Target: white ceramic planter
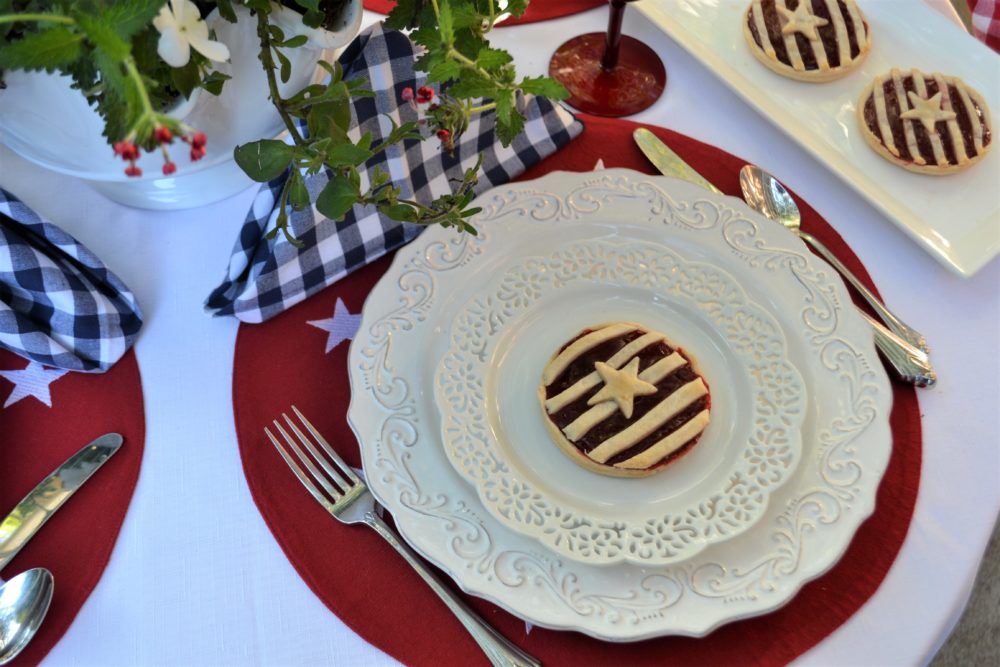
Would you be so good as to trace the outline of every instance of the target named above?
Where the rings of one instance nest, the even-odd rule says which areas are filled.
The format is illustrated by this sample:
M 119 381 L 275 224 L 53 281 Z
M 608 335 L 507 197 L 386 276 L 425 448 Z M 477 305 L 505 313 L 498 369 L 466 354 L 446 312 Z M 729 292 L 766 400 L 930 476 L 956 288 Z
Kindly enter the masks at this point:
M 338 30 L 330 30 L 309 28 L 302 23 L 302 15 L 293 9 L 272 2 L 272 21 L 284 31 L 286 38 L 301 35 L 307 36 L 309 40 L 308 46 L 324 49 L 335 49 L 345 46 L 350 42 L 359 31 L 363 15 L 363 8 L 361 0 L 354 0 L 345 7 Z
M 8 89 L 0 92 L 0 141 L 25 158 L 51 170 L 84 179 L 112 200 L 129 206 L 152 209 L 184 209 L 222 200 L 253 184 L 232 160 L 233 150 L 240 143 L 279 136 L 285 129 L 269 100 L 266 77 L 257 58 L 258 48 L 255 20 L 243 6 L 235 6 L 239 20 L 233 24 L 213 16 L 208 19 L 218 38 L 230 48 L 231 62 L 219 66 L 219 70 L 231 75 L 219 97 L 202 92 L 176 112 L 185 122 L 208 136 L 207 156 L 198 162 L 190 162 L 186 145 L 174 142 L 170 155 L 179 168 L 171 177 L 161 176 L 162 161 L 158 154 L 144 154 L 138 164 L 145 174 L 139 178 L 125 177 L 123 161 L 117 159 L 101 134 L 103 125 L 99 116 L 70 85 L 70 78 L 35 72 L 7 72 Z M 309 45 L 284 51 L 292 62 L 292 79 L 278 87 L 283 95 L 291 94 L 322 75 L 315 62 L 352 39 L 360 28 L 361 0 L 353 0 L 346 10 L 345 19 L 351 19 L 342 32 L 310 35 Z M 288 36 L 294 35 L 295 17 L 283 11 L 282 26 Z M 308 31 L 299 21 L 298 28 Z

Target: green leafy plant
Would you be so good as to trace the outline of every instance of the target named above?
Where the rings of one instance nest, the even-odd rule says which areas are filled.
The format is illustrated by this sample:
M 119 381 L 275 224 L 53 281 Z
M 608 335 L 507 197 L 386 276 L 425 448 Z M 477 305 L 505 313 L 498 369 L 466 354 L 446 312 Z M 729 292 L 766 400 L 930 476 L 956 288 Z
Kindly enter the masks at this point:
M 208 137 L 167 114 L 171 102 L 199 88 L 219 95 L 228 77 L 215 70 L 213 62 L 229 56 L 224 44 L 213 41 L 201 19 L 215 8 L 225 21 L 237 21 L 234 5 L 245 4 L 255 20 L 260 62 L 267 77 L 270 97 L 287 130 L 291 144 L 268 136 L 235 148 L 235 162 L 255 181 L 266 182 L 289 172 L 282 191 L 275 235 L 281 231 L 293 241 L 288 224 L 289 212 L 314 205 L 325 217 L 340 219 L 357 204 L 372 206 L 395 220 L 424 225 L 437 224 L 475 233 L 467 219 L 479 210 L 470 207 L 479 166 L 466 171 L 449 193 L 428 204 L 405 199 L 384 170 L 373 168 L 367 189 L 362 189 L 362 165 L 392 145 L 407 140 L 438 139 L 442 150 L 451 151 L 474 114 L 494 112 L 498 139 L 506 146 L 523 130 L 524 118 L 518 106 L 520 92 L 563 100 L 567 92 L 549 77 L 518 78 L 510 53 L 491 47 L 487 37 L 501 14 L 496 0 L 400 0 L 386 20 L 386 27 L 410 31 L 410 38 L 426 49 L 415 65 L 439 91 L 427 86 L 408 93 L 423 117 L 418 121 L 393 126 L 388 136 L 376 143 L 369 132 L 353 141 L 348 135 L 354 98 L 373 95 L 363 80 L 345 80 L 339 64 L 319 63 L 330 75 L 325 83 L 310 85 L 284 98 L 277 82 L 291 79 L 291 61 L 286 52 L 307 44 L 306 35 L 287 36 L 273 18 L 280 5 L 267 0 L 223 0 L 192 2 L 185 0 L 0 0 L 0 71 L 19 69 L 65 73 L 95 107 L 105 122 L 104 133 L 116 154 L 128 163 L 127 175 L 142 175 L 137 163 L 142 151 L 162 151 L 164 174 L 176 172 L 167 147 L 177 139 L 187 144 L 195 161 L 205 154 Z M 349 0 L 284 0 L 281 4 L 298 10 L 309 28 L 334 27 Z M 304 179 L 325 169 L 332 175 L 313 203 Z M 528 0 L 510 0 L 504 10 L 516 16 L 526 9 Z M 304 123 L 309 132 L 300 132 L 298 123 Z

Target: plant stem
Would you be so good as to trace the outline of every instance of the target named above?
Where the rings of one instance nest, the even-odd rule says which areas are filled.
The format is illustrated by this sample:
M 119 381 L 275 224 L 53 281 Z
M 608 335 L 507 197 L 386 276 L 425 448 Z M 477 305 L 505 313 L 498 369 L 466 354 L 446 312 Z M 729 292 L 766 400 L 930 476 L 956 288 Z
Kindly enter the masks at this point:
M 432 8 L 439 27 L 440 25 L 440 11 L 439 6 L 437 0 L 431 0 Z M 451 46 L 451 41 L 449 41 L 447 45 L 450 50 Z
M 275 76 L 275 64 L 271 52 L 271 42 L 268 24 L 267 12 L 257 11 L 257 30 L 261 47 L 259 58 L 264 66 L 265 73 L 267 78 L 271 101 L 277 110 L 284 124 L 297 146 L 305 143 L 292 118 L 284 107 L 284 101 L 279 92 L 277 80 Z
M 70 17 L 60 15 L 39 13 L 29 13 L 25 14 L 13 14 L 0 16 L 0 24 L 8 23 L 34 21 L 39 22 L 51 22 L 71 25 L 75 24 L 75 20 Z
M 455 212 L 456 207 L 450 205 L 448 209 L 441 211 L 432 217 L 419 221 L 419 224 L 433 224 L 447 217 L 451 213 Z M 435 209 L 412 200 L 398 199 L 398 203 L 411 206 L 419 211 L 424 212 L 429 211 L 433 212 Z
M 448 52 L 448 56 L 475 70 L 482 75 L 490 79 L 494 78 L 491 74 L 483 68 L 477 65 L 477 63 L 452 47 L 449 47 Z
M 475 113 L 479 113 L 491 110 L 496 107 L 496 103 L 494 102 L 489 103 L 477 106 L 470 106 L 467 110 L 470 114 Z
M 143 109 L 143 119 L 148 116 L 155 115 L 145 84 L 137 68 L 133 57 L 129 56 L 124 62 L 125 67 L 128 74 L 135 84 L 138 92 Z

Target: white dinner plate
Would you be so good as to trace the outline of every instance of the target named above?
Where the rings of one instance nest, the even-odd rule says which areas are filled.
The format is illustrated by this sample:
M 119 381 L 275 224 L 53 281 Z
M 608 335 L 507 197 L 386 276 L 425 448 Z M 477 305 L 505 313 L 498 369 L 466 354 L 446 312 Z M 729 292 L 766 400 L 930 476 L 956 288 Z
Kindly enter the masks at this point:
M 557 172 L 539 180 L 496 188 L 479 198 L 478 237 L 433 227 L 400 251 L 366 302 L 361 327 L 349 351 L 352 400 L 347 416 L 361 444 L 363 465 L 372 491 L 393 515 L 403 536 L 423 555 L 449 573 L 465 591 L 487 598 L 538 626 L 576 630 L 610 641 L 629 641 L 670 634 L 703 635 L 724 622 L 768 612 L 789 600 L 805 582 L 824 572 L 844 553 L 859 524 L 873 512 L 876 490 L 889 459 L 891 390 L 873 346 L 870 329 L 856 312 L 839 277 L 787 231 L 753 213 L 739 200 L 718 196 L 681 181 L 623 170 L 582 173 Z M 741 534 L 712 544 L 675 564 L 649 566 L 626 562 L 601 566 L 572 559 L 511 528 L 485 510 L 474 487 L 451 466 L 441 439 L 441 420 L 434 399 L 435 370 L 451 344 L 449 329 L 473 295 L 482 293 L 509 268 L 575 242 L 619 248 L 659 246 L 691 265 L 704 265 L 706 281 L 718 271 L 736 279 L 748 301 L 763 307 L 785 336 L 786 348 L 775 360 L 787 360 L 801 375 L 806 397 L 801 460 L 782 487 L 774 491 L 760 518 Z M 597 310 L 609 319 L 642 316 L 663 329 L 681 312 L 689 323 L 699 322 L 698 311 L 653 282 L 645 288 L 595 280 L 591 285 L 600 302 Z M 606 489 L 636 481 L 611 479 L 578 470 L 546 438 L 535 470 L 545 474 L 575 474 L 580 484 Z M 707 321 L 680 332 L 707 338 L 696 351 L 707 359 L 706 375 L 715 374 L 729 344 Z M 588 323 L 596 307 L 563 311 L 568 328 Z M 532 317 L 520 319 L 511 346 L 533 340 Z M 538 344 L 550 355 L 555 334 L 539 326 Z M 542 419 L 537 406 L 524 419 Z M 726 400 L 739 400 L 744 390 L 734 390 Z
M 996 192 L 1000 177 L 1000 151 L 994 147 L 981 162 L 960 173 L 937 177 L 908 172 L 879 157 L 866 143 L 856 118 L 857 101 L 867 83 L 894 67 L 957 75 L 982 93 L 989 105 L 995 134 L 1000 124 L 1000 80 L 997 55 L 925 3 L 915 0 L 857 0 L 871 27 L 872 47 L 867 59 L 853 72 L 840 80 L 822 84 L 796 82 L 772 72 L 753 57 L 741 31 L 748 0 L 659 0 L 636 3 L 638 9 L 713 72 L 747 102 L 851 186 L 945 266 L 967 278 L 1000 253 L 1000 198 Z

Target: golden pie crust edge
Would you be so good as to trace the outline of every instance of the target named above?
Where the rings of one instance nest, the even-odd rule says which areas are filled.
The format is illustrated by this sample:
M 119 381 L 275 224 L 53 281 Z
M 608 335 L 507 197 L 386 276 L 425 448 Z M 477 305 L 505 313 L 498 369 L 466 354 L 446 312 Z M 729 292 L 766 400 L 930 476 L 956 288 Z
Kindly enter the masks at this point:
M 921 164 L 911 161 L 904 160 L 892 154 L 879 137 L 869 129 L 864 117 L 864 108 L 868 99 L 872 96 L 875 82 L 881 79 L 881 75 L 869 82 L 858 99 L 856 115 L 862 135 L 869 146 L 880 156 L 897 166 L 914 173 L 937 176 L 954 174 L 968 169 L 984 158 L 990 151 L 993 145 L 993 140 L 983 147 L 983 151 L 964 163 L 940 165 Z M 991 117 L 991 113 L 984 97 L 973 87 L 962 81 L 968 93 L 981 108 L 985 119 L 989 124 Z M 989 129 L 993 133 L 992 123 Z
M 858 11 L 864 21 L 866 38 L 865 43 L 861 45 L 859 54 L 848 63 L 825 70 L 820 69 L 804 71 L 798 70 L 769 56 L 765 50 L 755 42 L 749 27 L 749 15 L 752 10 L 752 2 L 743 14 L 742 25 L 744 37 L 754 57 L 772 71 L 786 78 L 809 83 L 825 83 L 845 77 L 859 67 L 870 51 L 872 42 L 870 26 L 858 6 Z
M 623 478 L 639 478 L 651 476 L 667 468 L 671 462 L 660 461 L 648 468 L 640 469 L 619 468 L 614 466 L 599 463 L 590 458 L 568 440 L 555 423 L 550 419 L 545 407 L 546 395 L 546 385 L 541 381 L 537 392 L 543 421 L 551 439 L 557 444 L 561 451 L 573 461 L 588 470 L 602 475 Z M 650 329 L 644 325 L 636 323 L 617 320 L 585 327 L 595 330 L 614 324 L 626 324 L 646 332 L 653 332 L 662 335 L 659 331 Z M 685 350 L 684 356 L 693 371 L 704 380 L 704 376 L 693 357 Z M 683 350 L 675 343 L 664 335 L 664 342 L 674 350 Z M 557 356 L 561 350 L 557 350 L 546 360 L 546 364 Z M 707 426 L 697 435 L 699 441 L 704 436 Z

